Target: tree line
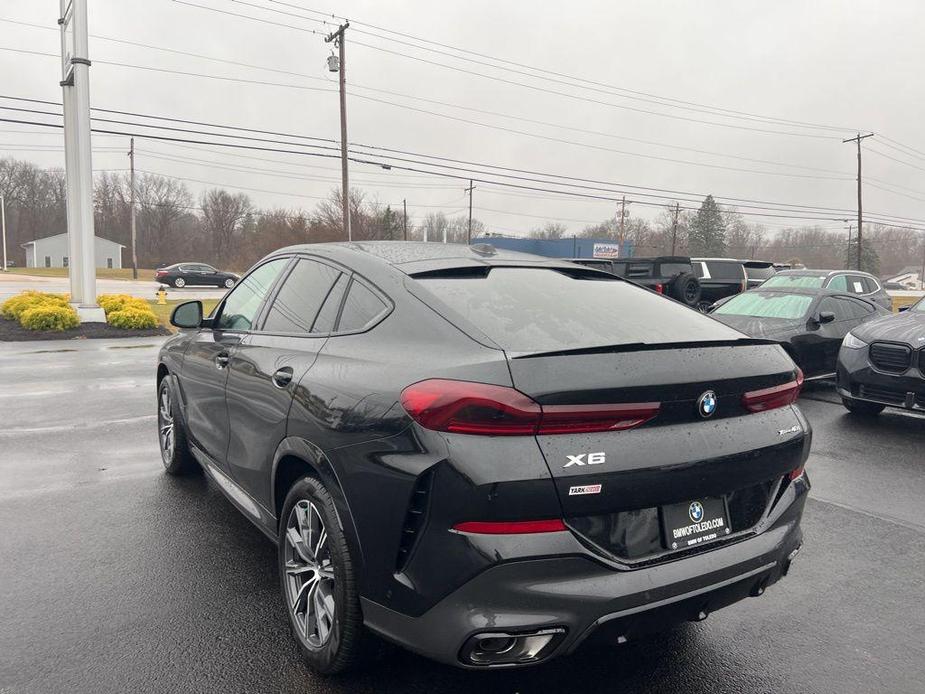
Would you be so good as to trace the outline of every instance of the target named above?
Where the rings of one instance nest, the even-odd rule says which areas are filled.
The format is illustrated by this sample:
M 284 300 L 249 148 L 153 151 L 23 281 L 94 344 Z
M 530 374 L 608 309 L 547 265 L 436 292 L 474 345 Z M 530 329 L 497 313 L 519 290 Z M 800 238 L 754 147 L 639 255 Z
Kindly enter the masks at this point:
M 138 266 L 153 267 L 185 260 L 199 260 L 234 270 L 244 270 L 269 251 L 292 244 L 343 240 L 341 194 L 337 189 L 311 209 L 260 208 L 245 194 L 212 187 L 195 196 L 180 179 L 140 172 L 135 179 L 135 200 Z M 855 266 L 856 246 L 849 246 L 847 232 L 808 226 L 788 228 L 772 234 L 761 224 L 751 224 L 733 208 L 720 206 L 708 195 L 698 210 L 681 210 L 676 213 L 675 203 L 667 204 L 652 221 L 626 211 L 621 222 L 619 214 L 574 232 L 556 221 L 532 229 L 530 237 L 551 239 L 574 236 L 607 239 L 633 246 L 635 255 L 682 255 L 751 258 L 833 269 Z M 0 159 L 0 192 L 6 200 L 8 252 L 13 262 L 24 265 L 23 243 L 66 231 L 66 188 L 63 170 L 43 169 L 25 160 Z M 467 215 L 448 217 L 442 212 L 430 212 L 415 223 L 401 212 L 354 189 L 350 194 L 351 227 L 354 240 L 401 239 L 465 243 L 469 224 Z M 865 225 L 863 268 L 876 274 L 893 273 L 909 265 L 921 264 L 925 248 L 925 234 L 907 228 Z M 93 198 L 96 234 L 127 246 L 122 264 L 130 265 L 130 187 L 127 173 L 102 171 L 95 177 Z M 481 220 L 472 219 L 472 238 L 484 235 L 491 231 Z
M 551 222 L 531 230 L 532 238 L 551 239 L 575 236 L 585 238 L 604 238 L 631 245 L 636 256 L 673 254 L 699 257 L 730 257 L 770 261 L 823 269 L 855 268 L 857 259 L 856 225 L 850 244 L 847 230 L 826 229 L 820 226 L 796 226 L 771 233 L 761 223 L 750 223 L 733 207 L 725 207 L 716 203 L 712 196 L 707 196 L 698 210 L 677 210 L 674 202 L 666 204 L 653 222 L 626 212 L 620 224 L 620 212 L 601 223 L 586 226 L 578 233 L 571 233 L 563 223 Z M 894 273 L 910 265 L 920 267 L 925 261 L 925 233 L 908 228 L 865 224 L 863 236 L 862 269 L 877 275 Z

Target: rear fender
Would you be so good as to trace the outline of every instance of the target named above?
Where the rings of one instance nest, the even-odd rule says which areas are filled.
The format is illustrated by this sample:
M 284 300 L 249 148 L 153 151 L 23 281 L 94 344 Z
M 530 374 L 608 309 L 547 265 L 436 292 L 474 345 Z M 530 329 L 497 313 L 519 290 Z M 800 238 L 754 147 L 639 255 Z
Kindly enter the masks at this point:
M 358 573 L 363 576 L 362 568 L 365 564 L 363 551 L 348 502 L 334 468 L 322 450 L 307 440 L 297 437 L 287 437 L 279 445 L 274 455 L 272 466 L 271 505 L 273 513 L 276 517 L 277 529 L 282 519 L 278 517 L 288 489 L 277 498 L 277 477 L 281 462 L 287 458 L 297 460 L 305 466 L 307 474 L 320 480 L 334 500 L 339 525 L 344 532 L 357 566 Z

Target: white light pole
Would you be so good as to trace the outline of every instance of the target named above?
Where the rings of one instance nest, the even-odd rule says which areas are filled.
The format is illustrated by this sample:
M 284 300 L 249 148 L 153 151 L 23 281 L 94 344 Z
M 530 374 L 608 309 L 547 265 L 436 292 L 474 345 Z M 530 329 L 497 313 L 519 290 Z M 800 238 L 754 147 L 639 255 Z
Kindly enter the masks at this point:
M 0 195 L 0 227 L 2 227 L 2 236 L 3 256 L 2 271 L 6 272 L 8 268 L 7 259 L 6 223 L 5 212 L 5 199 L 3 195 Z
M 69 271 L 71 294 L 71 303 L 75 305 L 82 322 L 105 322 L 105 313 L 96 303 L 95 240 L 92 201 L 92 177 L 90 115 L 87 0 L 60 0 L 60 19 L 62 50 L 62 80 L 60 84 L 63 91 L 66 173 L 67 189 L 67 217 L 69 244 Z

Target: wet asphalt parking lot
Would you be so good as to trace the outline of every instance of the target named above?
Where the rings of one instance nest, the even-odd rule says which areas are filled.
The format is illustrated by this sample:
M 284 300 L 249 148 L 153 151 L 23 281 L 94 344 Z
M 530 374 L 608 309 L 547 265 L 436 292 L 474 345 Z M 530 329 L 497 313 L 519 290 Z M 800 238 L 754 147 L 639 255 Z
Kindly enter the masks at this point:
M 377 668 L 352 678 L 320 679 L 305 670 L 287 633 L 272 545 L 201 476 L 178 480 L 163 474 L 156 444 L 153 369 L 159 338 L 18 343 L 0 343 L 0 693 L 51 692 L 479 692 L 694 692 L 698 694 L 814 692 L 924 692 L 925 676 L 925 418 L 889 410 L 869 422 L 849 417 L 826 384 L 806 388 L 799 404 L 815 428 L 814 450 L 808 466 L 814 486 L 804 517 L 805 545 L 789 576 L 766 593 L 655 638 L 591 650 L 529 670 L 475 673 L 444 667 L 398 650 L 388 651 Z

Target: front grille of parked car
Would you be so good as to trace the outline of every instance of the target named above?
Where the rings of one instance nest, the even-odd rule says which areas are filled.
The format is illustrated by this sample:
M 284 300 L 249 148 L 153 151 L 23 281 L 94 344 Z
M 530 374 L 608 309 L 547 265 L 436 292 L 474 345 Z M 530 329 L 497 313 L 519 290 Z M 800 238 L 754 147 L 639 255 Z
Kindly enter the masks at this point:
M 682 555 L 698 553 L 724 544 L 724 540 L 719 540 L 688 550 L 667 553 L 662 540 L 659 507 L 652 507 L 599 515 L 570 517 L 566 519 L 567 525 L 595 549 L 613 558 L 646 565 L 673 560 Z M 726 495 L 728 508 L 728 521 L 733 533 L 751 529 L 762 517 L 769 504 L 771 495 L 779 480 L 775 479 L 734 491 Z
M 411 496 L 403 525 L 396 564 L 396 568 L 399 573 L 403 570 L 411 556 L 419 538 L 425 526 L 433 477 L 433 470 L 429 470 L 420 476 L 415 483 Z
M 902 373 L 908 369 L 911 364 L 911 350 L 908 346 L 885 343 L 873 343 L 870 347 L 870 360 L 872 364 L 880 370 L 895 373 Z

